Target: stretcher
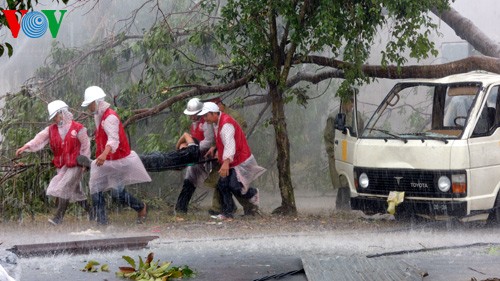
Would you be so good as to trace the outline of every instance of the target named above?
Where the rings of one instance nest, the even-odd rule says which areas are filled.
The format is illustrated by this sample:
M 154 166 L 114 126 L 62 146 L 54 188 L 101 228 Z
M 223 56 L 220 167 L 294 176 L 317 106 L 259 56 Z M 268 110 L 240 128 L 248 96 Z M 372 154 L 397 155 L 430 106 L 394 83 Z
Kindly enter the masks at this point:
M 161 152 L 153 152 L 153 153 L 138 155 L 145 168 L 147 172 L 159 172 L 169 170 L 181 170 L 189 166 L 193 166 L 199 164 L 207 163 L 211 163 L 218 160 L 216 158 L 204 159 L 200 157 L 199 149 L 185 149 L 173 151 L 165 153 Z M 90 168 L 92 160 L 82 155 L 77 157 L 77 163 L 81 166 Z

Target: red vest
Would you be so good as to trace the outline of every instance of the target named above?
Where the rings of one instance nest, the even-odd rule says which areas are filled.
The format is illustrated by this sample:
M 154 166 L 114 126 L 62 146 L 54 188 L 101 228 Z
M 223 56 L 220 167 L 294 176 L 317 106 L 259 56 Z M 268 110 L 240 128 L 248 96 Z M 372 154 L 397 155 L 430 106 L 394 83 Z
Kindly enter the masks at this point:
M 230 116 L 226 114 L 221 112 L 220 115 L 219 123 L 216 140 L 216 144 L 218 160 L 222 165 L 223 161 L 223 152 L 224 148 L 220 134 L 223 125 L 228 123 L 233 125 L 235 129 L 235 133 L 234 136 L 236 145 L 235 154 L 233 160 L 230 164 L 231 168 L 236 166 L 240 164 L 246 160 L 251 156 L 251 151 L 249 147 L 244 133 L 239 124 Z
M 106 160 L 116 160 L 124 158 L 128 156 L 131 151 L 130 147 L 125 131 L 120 120 L 119 125 L 119 145 L 114 153 L 110 152 L 107 156 Z M 113 115 L 119 118 L 116 112 L 109 108 L 104 112 L 104 113 L 95 135 L 96 145 L 96 158 L 101 155 L 105 148 L 106 144 L 108 140 L 108 137 L 102 125 L 102 124 L 109 115 Z
M 80 152 L 81 143 L 77 137 L 78 132 L 83 128 L 83 125 L 74 121 L 73 120 L 63 142 L 58 131 L 58 128 L 56 124 L 50 125 L 49 130 L 49 141 L 51 149 L 54 155 L 52 162 L 56 168 L 60 168 L 64 166 L 71 167 L 75 167 L 77 163 L 76 159 Z
M 190 132 L 191 136 L 201 142 L 205 138 L 204 133 L 203 126 L 205 123 L 205 121 L 203 117 L 201 117 L 197 122 L 193 122 L 191 125 Z

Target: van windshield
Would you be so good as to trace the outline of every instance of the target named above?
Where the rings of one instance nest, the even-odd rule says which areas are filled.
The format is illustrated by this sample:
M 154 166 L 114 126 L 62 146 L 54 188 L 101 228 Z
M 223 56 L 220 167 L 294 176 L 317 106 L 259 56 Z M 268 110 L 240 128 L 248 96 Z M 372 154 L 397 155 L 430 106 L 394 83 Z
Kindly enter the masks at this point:
M 481 87 L 480 83 L 454 84 L 428 84 L 402 83 L 396 85 L 371 117 L 362 134 L 364 138 L 399 139 L 405 141 L 412 139 L 432 139 L 443 140 L 460 137 L 467 122 L 470 110 Z

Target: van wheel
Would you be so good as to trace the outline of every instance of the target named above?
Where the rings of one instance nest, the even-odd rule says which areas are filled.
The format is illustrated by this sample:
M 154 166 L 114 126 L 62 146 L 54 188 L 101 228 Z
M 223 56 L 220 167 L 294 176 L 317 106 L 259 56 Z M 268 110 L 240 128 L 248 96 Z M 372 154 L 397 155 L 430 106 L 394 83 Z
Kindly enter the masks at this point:
M 336 210 L 340 210 L 344 211 L 349 210 L 351 209 L 350 202 L 350 191 L 349 187 L 342 186 L 344 187 L 340 187 L 337 192 L 336 203 Z
M 496 198 L 493 210 L 490 213 L 487 220 L 487 224 L 492 225 L 500 225 L 500 193 Z
M 409 221 L 413 219 L 413 214 L 409 212 L 405 211 L 396 211 L 394 215 L 395 220 L 398 221 L 402 222 Z

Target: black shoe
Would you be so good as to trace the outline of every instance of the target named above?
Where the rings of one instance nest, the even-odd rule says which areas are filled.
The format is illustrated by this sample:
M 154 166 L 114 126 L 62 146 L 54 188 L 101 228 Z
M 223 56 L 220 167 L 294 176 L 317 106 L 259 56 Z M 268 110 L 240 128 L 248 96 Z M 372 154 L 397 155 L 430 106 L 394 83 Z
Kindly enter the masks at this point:
M 101 226 L 105 226 L 109 224 L 110 223 L 106 220 L 102 221 L 97 220 L 97 225 Z
M 188 212 L 188 210 L 178 209 L 176 207 L 175 212 L 175 214 L 179 214 L 186 215 Z
M 54 218 L 52 219 L 48 219 L 48 222 L 53 225 L 56 226 L 60 224 L 61 224 L 62 221 L 58 219 Z
M 220 214 L 220 212 L 218 211 L 212 210 L 214 209 L 209 209 L 208 211 L 209 215 L 213 215 L 216 216 Z
M 91 160 L 87 157 L 83 155 L 79 155 L 77 158 L 77 162 L 80 166 L 90 168 L 92 160 Z
M 253 208 L 245 209 L 244 211 L 244 215 L 242 216 L 262 216 L 262 214 L 260 212 L 259 208 L 256 206 L 251 207 Z

